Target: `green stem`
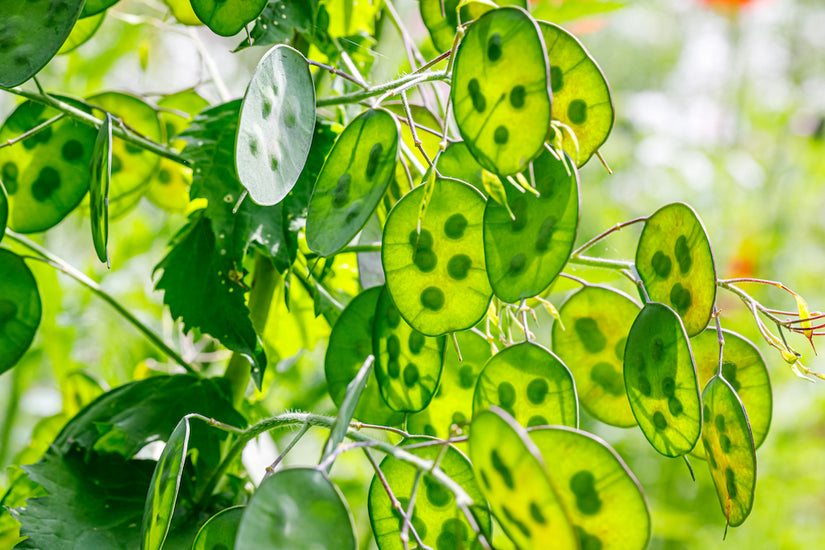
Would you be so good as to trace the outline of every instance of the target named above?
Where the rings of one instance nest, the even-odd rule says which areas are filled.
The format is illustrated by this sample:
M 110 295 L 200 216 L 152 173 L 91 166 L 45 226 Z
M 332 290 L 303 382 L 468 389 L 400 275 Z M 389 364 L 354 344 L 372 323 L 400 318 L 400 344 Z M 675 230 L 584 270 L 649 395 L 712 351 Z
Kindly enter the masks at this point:
M 7 237 L 35 253 L 41 261 L 66 274 L 90 290 L 97 296 L 106 302 L 122 316 L 168 357 L 180 365 L 189 373 L 201 376 L 199 372 L 186 361 L 174 350 L 165 343 L 162 338 L 141 322 L 125 307 L 97 283 L 78 270 L 61 258 L 22 235 L 7 228 L 5 233 Z
M 569 258 L 568 263 L 609 269 L 619 270 L 633 268 L 634 264 L 633 262 L 624 260 L 615 260 L 591 257 L 589 256 L 576 255 Z
M 349 103 L 356 103 L 366 99 L 402 88 L 411 83 L 420 84 L 431 81 L 444 80 L 448 77 L 447 71 L 433 71 L 428 73 L 413 73 L 381 85 L 375 86 L 363 91 L 354 92 L 338 96 L 318 99 L 316 102 L 317 107 L 331 106 Z
M 69 117 L 92 127 L 99 129 L 103 121 L 86 112 L 49 95 L 27 91 L 19 87 L 7 88 L 0 86 L 0 90 L 5 91 L 48 106 L 60 111 Z M 156 142 L 139 135 L 120 125 L 113 125 L 112 134 L 136 146 L 183 165 L 189 166 L 190 162 L 176 151 Z
M 358 253 L 381 252 L 381 244 L 376 244 L 374 245 L 355 245 L 346 247 L 334 254 L 336 255 L 348 253 Z M 310 252 L 305 254 L 305 258 L 308 260 L 313 260 L 321 255 Z

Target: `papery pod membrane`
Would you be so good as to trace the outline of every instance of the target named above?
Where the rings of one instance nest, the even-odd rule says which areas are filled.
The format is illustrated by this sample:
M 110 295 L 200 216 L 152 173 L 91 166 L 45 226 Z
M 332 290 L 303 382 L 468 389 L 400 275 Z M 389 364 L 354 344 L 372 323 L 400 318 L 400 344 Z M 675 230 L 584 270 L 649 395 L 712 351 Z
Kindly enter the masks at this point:
M 592 416 L 605 423 L 620 427 L 630 427 L 637 424 L 627 398 L 623 373 L 625 349 L 628 333 L 641 308 L 635 301 L 625 294 L 610 288 L 595 286 L 586 286 L 570 296 L 559 309 L 560 320 L 554 321 L 552 332 L 552 349 L 568 366 L 576 382 L 577 395 L 581 404 Z
M 350 242 L 363 227 L 383 197 L 394 175 L 398 156 L 399 128 L 397 121 L 390 113 L 381 109 L 370 109 L 355 118 L 337 139 L 320 172 L 309 204 L 306 231 L 307 244 L 310 249 L 324 256 L 335 254 Z
M 148 187 L 150 179 L 159 166 L 160 159 L 157 155 L 119 138 L 114 138 L 111 151 L 111 169 L 112 175 L 109 196 L 109 209 L 110 219 L 120 218 L 136 206 Z M 158 112 L 144 101 L 136 96 L 118 92 L 106 92 L 87 99 L 89 103 L 100 107 L 141 135 L 156 142 L 161 142 L 163 135 Z
M 672 203 L 661 208 L 647 219 L 637 247 L 635 265 L 651 301 L 664 303 L 673 308 L 682 319 L 688 336 L 694 336 L 706 328 L 710 319 L 716 296 L 716 274 L 711 246 L 704 226 L 692 208 L 684 203 Z
M 239 179 L 249 193 L 252 200 L 261 205 L 273 205 L 283 200 L 296 183 L 304 167 L 310 150 L 315 124 L 315 90 L 307 61 L 301 53 L 287 45 L 276 45 L 265 54 L 258 64 L 246 91 L 242 106 L 236 141 L 236 165 Z
M 524 342 L 501 350 L 487 362 L 478 380 L 474 396 L 473 410 L 477 413 L 492 405 L 498 406 L 512 416 L 520 424 L 528 427 L 552 424 L 578 427 L 578 405 L 574 380 L 566 366 L 552 353 L 540 345 L 530 342 Z
M 230 550 L 234 548 L 237 532 L 246 506 L 235 506 L 223 510 L 211 517 L 200 529 L 195 538 L 192 550 Z
M 438 158 L 437 168 L 442 176 L 460 180 L 473 186 L 481 193 L 486 195 L 482 177 L 483 172 L 483 168 L 476 160 L 470 151 L 466 143 L 462 142 L 451 142 L 445 150 Z
M 358 294 L 347 306 L 337 319 L 330 335 L 324 363 L 324 370 L 329 393 L 334 403 L 340 407 L 343 402 L 348 384 L 354 379 L 363 363 L 373 352 L 373 330 L 376 307 L 383 287 L 373 287 Z M 403 415 L 389 408 L 380 394 L 377 377 L 371 376 L 362 394 L 354 414 L 355 418 L 366 423 L 382 425 L 397 425 L 404 421 Z
M 575 135 L 575 141 L 568 135 L 563 135 L 563 147 L 580 168 L 585 164 L 606 140 L 613 126 L 614 116 L 611 94 L 606 78 L 596 62 L 576 37 L 561 27 L 552 23 L 538 21 L 545 42 L 550 68 L 550 75 L 553 97 L 553 118 L 570 128 Z
M 434 44 L 439 51 L 447 51 L 451 49 L 459 21 L 458 7 L 462 0 L 420 0 L 419 5 L 421 17 L 430 34 Z M 511 5 L 527 8 L 526 0 L 505 0 L 495 3 L 488 0 L 483 0 L 464 6 L 461 12 L 461 23 L 466 23 L 495 8 L 497 4 L 501 6 Z
M 452 424 L 463 429 L 465 423 L 471 420 L 473 412 L 473 398 L 477 380 L 484 366 L 492 354 L 491 347 L 484 336 L 471 330 L 454 333 L 462 356 L 460 361 L 454 345 L 446 344 L 446 355 L 440 383 L 437 392 L 427 408 L 408 417 L 407 422 L 407 432 L 415 434 L 423 434 L 444 439 L 450 438 Z M 458 447 L 464 450 L 460 442 Z
M 111 174 L 112 152 L 112 117 L 107 115 L 99 130 L 94 149 L 91 170 L 89 201 L 92 237 L 95 250 L 99 260 L 109 267 L 109 257 L 107 248 L 108 240 L 109 211 L 108 202 Z
M 466 329 L 475 325 L 486 313 L 492 294 L 485 268 L 482 226 L 485 198 L 469 185 L 456 180 L 436 178 L 434 182 L 418 186 L 399 201 L 389 215 L 384 230 L 382 252 L 382 262 L 389 291 L 400 313 L 411 326 L 424 334 L 435 336 Z M 431 196 L 426 204 L 428 185 L 433 185 Z M 423 217 L 420 212 L 425 205 Z
M 559 496 L 567 510 L 579 538 L 582 550 L 598 549 L 603 550 L 645 550 L 651 537 L 651 518 L 641 485 L 619 455 L 603 440 L 584 431 L 563 427 L 538 428 L 529 432 L 529 437 L 539 450 L 546 463 L 548 472 L 559 492 Z
M 737 394 L 745 409 L 756 449 L 760 447 L 765 440 L 769 430 L 772 416 L 772 389 L 768 370 L 762 355 L 754 344 L 741 335 L 723 328 L 724 345 L 723 350 L 722 375 Z M 718 332 L 713 328 L 709 328 L 690 340 L 697 371 L 700 388 L 704 389 L 708 383 L 717 372 L 719 367 L 719 355 Z M 699 458 L 705 458 L 704 448 L 698 444 L 691 454 Z
M 675 457 L 682 456 L 692 450 L 698 439 L 701 428 L 701 406 L 696 372 L 690 346 L 681 320 L 671 308 L 659 303 L 651 302 L 646 304 L 635 320 L 628 334 L 624 358 L 624 379 L 630 406 L 643 433 L 654 448 L 664 456 Z
M 84 0 L 3 0 L 0 4 L 0 68 L 0 86 L 5 87 L 17 86 L 32 77 L 55 55 L 69 35 L 83 8 Z
M 536 195 L 516 189 L 513 185 L 505 184 L 508 207 L 489 199 L 484 214 L 484 238 L 486 269 L 494 294 L 505 302 L 516 303 L 522 299 L 534 297 L 548 287 L 565 265 L 573 249 L 579 218 L 579 190 L 578 173 L 572 161 L 563 153 L 560 160 L 552 153 L 546 150 L 531 164 L 530 176 L 534 179 Z
M 92 38 L 101 26 L 106 16 L 105 11 L 87 18 L 79 19 L 76 23 L 70 34 L 59 50 L 56 55 L 62 55 L 70 53 L 85 43 Z
M 551 95 L 547 56 L 544 43 L 537 23 L 521 8 L 507 7 L 488 12 L 470 26 L 456 53 L 451 91 L 455 119 L 460 133 L 473 155 L 483 167 L 501 176 L 513 175 L 526 169 L 529 163 L 542 152 L 551 122 Z
M 36 281 L 23 259 L 6 249 L 0 247 L 0 374 L 14 366 L 28 349 L 31 343 L 41 319 L 41 301 Z
M 91 127 L 63 118 L 21 141 L 9 147 L 0 148 L 0 178 L 8 194 L 10 208 L 8 220 L 8 227 L 23 234 L 47 230 L 58 223 L 81 202 L 89 187 L 89 168 L 97 132 Z M 0 127 L 0 141 L 4 142 L 13 139 L 59 115 L 58 111 L 27 100 L 18 106 Z M 60 98 L 76 106 L 69 98 Z
M 192 9 L 199 19 L 218 35 L 223 36 L 234 36 L 261 13 L 269 0 L 190 0 Z
M 702 442 L 711 474 L 722 510 L 730 526 L 735 527 L 741 525 L 750 513 L 752 508 L 756 481 L 756 459 L 753 439 L 745 410 L 737 394 L 725 379 L 715 375 L 707 384 L 702 395 L 703 405 L 703 419 Z
M 515 545 L 522 550 L 535 549 L 578 550 L 580 546 L 576 532 L 559 496 L 559 488 L 555 487 L 539 450 L 522 427 L 508 414 L 497 407 L 477 413 L 471 424 L 469 439 L 469 454 L 482 490 L 492 512 Z
M 373 338 L 373 352 L 376 358 L 375 373 L 381 395 L 388 406 L 395 411 L 406 412 L 416 412 L 426 408 L 435 394 L 443 368 L 446 336 L 433 337 L 424 335 L 406 323 L 395 306 L 386 288 L 384 286 L 376 305 Z
M 324 473 L 315 468 L 290 468 L 278 471 L 262 482 L 249 501 L 240 523 L 234 550 L 258 550 L 265 548 L 272 550 L 313 550 L 321 548 L 334 548 L 338 550 L 353 550 L 357 548 L 352 516 L 349 507 L 340 491 Z
M 483 547 L 476 541 L 476 535 L 465 516 L 457 509 L 454 496 L 451 491 L 439 483 L 432 474 L 426 473 L 420 477 L 411 524 L 424 544 L 434 549 L 479 549 Z M 400 447 L 418 457 L 428 460 L 439 460 L 439 469 L 462 487 L 467 494 L 478 506 L 473 508 L 474 516 L 482 532 L 489 535 L 491 528 L 490 515 L 484 504 L 484 497 L 473 472 L 472 466 L 464 454 L 449 444 L 444 452 L 441 445 L 416 446 L 435 441 L 429 438 L 416 437 L 405 439 Z M 368 504 L 370 520 L 376 543 L 380 550 L 403 550 L 404 546 L 399 537 L 404 519 L 393 507 L 387 492 L 376 476 L 372 481 L 369 491 Z M 380 468 L 395 497 L 400 503 L 405 513 L 408 508 L 417 471 L 416 467 L 388 455 L 381 463 Z

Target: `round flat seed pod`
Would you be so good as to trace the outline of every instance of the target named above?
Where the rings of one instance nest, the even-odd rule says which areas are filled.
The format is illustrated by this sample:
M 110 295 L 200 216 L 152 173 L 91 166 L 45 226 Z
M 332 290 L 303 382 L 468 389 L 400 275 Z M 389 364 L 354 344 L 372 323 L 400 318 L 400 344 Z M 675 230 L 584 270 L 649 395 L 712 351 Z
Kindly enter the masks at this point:
M 472 331 L 455 332 L 455 336 L 460 348 L 463 360 L 460 362 L 454 346 L 447 344 L 445 361 L 440 383 L 437 392 L 427 408 L 420 412 L 410 415 L 407 420 L 407 429 L 408 433 L 421 434 L 442 438 L 449 438 L 451 424 L 460 425 L 470 420 L 473 413 L 473 397 L 477 380 L 485 364 L 492 354 L 490 345 L 482 335 Z
M 470 26 L 456 53 L 452 79 L 451 96 L 455 117 L 460 133 L 473 155 L 483 167 L 501 176 L 513 175 L 526 169 L 528 164 L 542 152 L 551 122 L 551 101 L 550 82 L 546 50 L 537 24 L 522 8 L 506 7 L 488 12 Z
M 635 260 L 636 267 L 651 301 L 664 303 L 672 307 L 682 319 L 688 336 L 694 336 L 707 327 L 715 303 L 716 289 L 716 275 L 713 255 L 709 239 L 703 224 L 691 207 L 683 203 L 672 203 L 656 211 L 645 223 L 637 248 Z
M 111 117 L 107 116 L 100 128 L 94 148 L 91 170 L 89 201 L 91 224 L 91 229 L 94 247 L 99 260 L 109 266 L 109 257 L 107 248 L 109 219 L 108 202 L 111 175 L 112 143 Z
M 483 169 L 473 156 L 465 142 L 452 142 L 438 158 L 438 162 L 437 166 L 439 173 L 443 176 L 460 180 L 473 186 L 483 194 L 486 194 L 482 177 Z
M 460 548 L 473 549 L 483 548 L 475 541 L 476 535 L 466 518 L 456 508 L 454 495 L 430 474 L 424 474 L 420 479 L 411 523 L 423 543 L 436 550 L 448 550 Z M 480 529 L 485 533 L 491 533 L 491 519 L 486 507 L 482 508 L 484 497 L 475 478 L 471 464 L 461 452 L 450 444 L 441 456 L 442 447 L 438 445 L 411 448 L 407 446 L 428 442 L 429 438 L 418 437 L 405 440 L 401 447 L 416 456 L 433 461 L 441 455 L 439 467 L 444 473 L 459 484 L 479 507 L 474 509 L 476 521 L 481 520 Z M 374 477 L 369 490 L 368 507 L 370 520 L 376 543 L 380 550 L 403 550 L 400 534 L 403 522 L 402 516 L 393 508 L 388 494 L 378 479 Z M 388 455 L 381 463 L 380 467 L 389 486 L 405 512 L 408 508 L 417 470 L 414 466 Z
M 291 468 L 278 471 L 263 481 L 251 498 L 243 514 L 233 550 L 259 550 L 263 548 L 274 550 L 307 550 L 319 548 L 333 548 L 343 550 L 353 550 L 357 548 L 352 515 L 340 491 L 323 472 L 315 468 Z
M 152 176 L 159 166 L 161 157 L 116 137 L 113 141 L 111 152 L 112 160 L 111 169 L 112 175 L 109 196 L 109 211 L 110 219 L 115 219 L 123 216 L 135 207 L 146 190 Z M 89 102 L 102 108 L 142 135 L 157 142 L 162 142 L 162 132 L 158 112 L 138 97 L 118 92 L 107 92 L 88 98 Z
M 565 136 L 563 147 L 579 167 L 584 165 L 606 140 L 613 126 L 614 114 L 610 90 L 606 79 L 599 66 L 575 36 L 555 24 L 538 21 L 547 49 L 554 106 L 553 117 L 569 127 L 575 133 L 578 149 L 572 140 Z
M 331 332 L 325 357 L 324 370 L 329 393 L 336 405 L 340 407 L 346 394 L 347 385 L 355 378 L 364 362 L 373 352 L 373 327 L 376 308 L 382 287 L 374 287 L 362 292 L 352 299 L 336 321 Z M 397 425 L 403 422 L 403 415 L 390 409 L 380 395 L 376 378 L 370 377 L 364 389 L 353 417 L 366 423 L 384 425 Z
M 737 333 L 723 329 L 725 344 L 723 348 L 722 376 L 738 395 L 746 411 L 754 440 L 754 446 L 758 449 L 766 438 L 770 426 L 772 414 L 772 389 L 767 366 L 759 351 L 753 343 Z M 700 387 L 704 388 L 717 372 L 719 361 L 719 353 L 718 336 L 716 330 L 709 328 L 690 340 L 697 371 Z M 704 458 L 704 449 L 697 445 L 692 454 L 700 458 Z
M 530 438 L 542 454 L 549 474 L 556 487 L 578 535 L 582 550 L 645 550 L 651 537 L 651 520 L 644 494 L 638 481 L 619 455 L 605 442 L 596 436 L 579 430 L 562 427 L 536 429 L 528 433 Z
M 439 51 L 449 51 L 452 47 L 458 23 L 458 5 L 463 2 L 459 0 L 420 0 L 419 7 L 422 19 L 429 32 L 434 44 Z M 466 23 L 495 7 L 492 2 L 483 1 L 471 3 L 462 7 L 461 22 Z M 525 0 L 503 0 L 496 3 L 501 6 L 511 5 L 527 8 Z
M 669 307 L 659 303 L 653 302 L 646 304 L 635 320 L 628 334 L 624 357 L 624 380 L 631 408 L 642 431 L 653 447 L 664 456 L 677 457 L 687 453 L 696 445 L 701 428 L 701 406 L 696 372 L 690 347 L 684 327 L 678 315 Z
M 11 87 L 21 84 L 37 73 L 57 52 L 70 33 L 83 8 L 84 0 L 3 0 L 0 4 L 0 70 L 0 86 Z
M 494 407 L 476 415 L 471 424 L 469 439 L 469 454 L 482 490 L 494 515 L 503 529 L 518 548 L 532 549 L 551 548 L 558 550 L 579 550 L 578 537 L 559 497 L 557 489 L 552 482 L 540 452 L 524 430 L 506 412 Z
M 373 339 L 373 352 L 375 356 L 375 371 L 381 396 L 391 409 L 402 412 L 416 412 L 426 408 L 435 394 L 443 368 L 446 336 L 434 337 L 424 335 L 407 324 L 398 311 L 385 287 L 382 288 L 375 311 Z
M 235 506 L 223 510 L 211 517 L 199 530 L 193 543 L 192 550 L 229 550 L 234 548 L 237 531 L 246 506 Z
M 398 156 L 399 126 L 394 117 L 387 111 L 370 109 L 355 118 L 338 138 L 326 159 L 316 182 L 308 210 L 306 237 L 308 248 L 325 256 L 334 254 L 348 244 L 364 226 L 384 195 L 393 177 Z
M 315 123 L 315 89 L 306 59 L 296 50 L 286 45 L 276 45 L 266 53 L 257 66 L 248 87 L 242 104 L 236 144 L 236 165 L 239 179 L 255 202 L 262 205 L 272 205 L 280 202 L 294 186 L 305 164 L 311 146 Z
M 609 288 L 594 286 L 586 286 L 569 297 L 559 309 L 560 321 L 554 321 L 552 332 L 552 350 L 569 366 L 576 383 L 577 393 L 581 404 L 592 416 L 605 423 L 620 427 L 630 427 L 637 424 L 627 398 L 623 374 L 625 347 L 629 331 L 641 308 L 638 304 L 625 294 Z
M 10 207 L 8 226 L 15 231 L 26 233 L 45 231 L 58 223 L 79 204 L 88 190 L 90 177 L 89 168 L 97 132 L 88 126 L 62 119 L 12 146 L 0 149 L 0 179 L 8 192 Z M 0 142 L 15 138 L 58 115 L 58 111 L 27 101 L 17 107 L 0 129 Z
M 78 20 L 75 25 L 70 34 L 57 53 L 57 55 L 63 55 L 73 51 L 86 42 L 96 33 L 102 24 L 105 17 L 105 12 L 100 12 L 99 14 L 86 18 Z
M 484 238 L 486 269 L 494 294 L 505 302 L 516 303 L 522 299 L 534 297 L 548 286 L 563 268 L 572 251 L 577 231 L 579 211 L 578 172 L 566 154 L 561 161 L 547 150 L 533 162 L 533 172 L 538 196 L 517 190 L 513 185 L 505 185 L 509 209 L 494 200 L 488 200 L 484 215 Z
M 435 336 L 472 327 L 486 314 L 492 293 L 485 268 L 482 226 L 485 198 L 471 186 L 456 180 L 437 178 L 423 217 L 419 218 L 423 201 L 427 194 L 427 185 L 418 186 L 399 201 L 390 213 L 384 229 L 382 252 L 382 262 L 390 294 L 404 319 L 415 329 L 425 334 Z
M 565 365 L 551 352 L 537 344 L 525 342 L 504 349 L 495 355 L 486 363 L 476 386 L 473 409 L 476 413 L 494 404 L 508 412 L 520 424 L 527 427 L 554 424 L 578 427 L 578 405 L 573 377 Z
M 197 16 L 193 10 L 190 0 L 162 0 L 168 6 L 172 15 L 179 23 L 190 26 L 199 26 L 204 24 Z
M 223 36 L 233 36 L 243 29 L 245 25 L 257 18 L 267 4 L 267 0 L 191 0 L 192 9 L 199 19 L 218 35 Z
M 31 272 L 20 257 L 8 250 L 0 248 L 0 320 L 0 374 L 14 366 L 28 349 L 31 343 L 41 319 L 41 300 L 35 279 Z
M 735 527 L 742 524 L 752 510 L 756 479 L 756 459 L 753 439 L 745 410 L 738 396 L 728 382 L 722 378 L 715 376 L 708 383 L 703 392 L 703 419 L 702 442 L 711 474 L 722 510 L 730 526 Z

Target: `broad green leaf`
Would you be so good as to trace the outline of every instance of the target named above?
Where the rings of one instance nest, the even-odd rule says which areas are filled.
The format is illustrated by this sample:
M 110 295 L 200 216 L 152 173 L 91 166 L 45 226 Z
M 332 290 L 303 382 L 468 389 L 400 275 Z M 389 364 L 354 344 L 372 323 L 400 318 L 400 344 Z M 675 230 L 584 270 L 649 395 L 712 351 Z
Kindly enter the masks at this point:
M 260 15 L 255 19 L 255 23 L 249 34 L 238 46 L 235 52 L 253 46 L 266 46 L 285 43 L 292 40 L 296 33 L 310 36 L 313 31 L 313 7 L 311 2 L 297 2 L 290 0 L 269 0 Z
M 211 517 L 201 528 L 198 532 L 191 550 L 233 550 L 235 545 L 235 541 L 240 522 L 246 506 L 235 506 L 223 510 Z
M 750 513 L 752 508 L 756 481 L 756 460 L 753 437 L 745 410 L 737 394 L 725 379 L 715 376 L 708 383 L 703 392 L 703 422 L 702 441 L 712 478 L 722 510 L 730 526 L 735 527 L 741 525 Z
M 344 397 L 323 449 L 321 458 L 322 462 L 330 456 L 344 440 L 348 431 L 355 412 L 367 384 L 373 373 L 374 363 L 374 357 L 370 354 L 357 373 L 347 386 Z
M 543 151 L 551 120 L 551 95 L 547 56 L 538 25 L 522 8 L 507 7 L 488 12 L 469 28 L 457 51 L 453 71 L 451 94 L 455 119 L 460 133 L 473 155 L 483 167 L 501 176 L 512 175 L 525 170 L 530 162 Z
M 243 355 L 251 363 L 251 374 L 256 386 L 260 389 L 267 361 L 249 316 L 244 297 L 245 288 L 231 259 L 220 253 L 209 219 L 201 213 L 196 213 L 174 239 L 172 249 L 154 270 L 164 270 L 154 287 L 164 291 L 164 301 L 174 319 L 182 319 L 185 332 L 195 328 L 214 337 L 226 347 Z
M 482 177 L 483 169 L 473 156 L 466 143 L 467 142 L 451 142 L 438 159 L 438 169 L 442 176 L 450 178 L 458 179 L 473 186 L 481 193 L 486 194 Z
M 36 281 L 23 259 L 7 249 L 0 248 L 0 307 L 0 375 L 14 366 L 28 349 L 40 323 L 41 317 L 41 300 Z
M 554 322 L 552 332 L 552 349 L 569 367 L 576 382 L 577 395 L 581 404 L 592 416 L 605 423 L 621 427 L 630 427 L 637 424 L 627 398 L 623 374 L 624 366 L 625 346 L 629 330 L 640 311 L 640 306 L 625 294 L 610 288 L 595 286 L 587 286 L 573 294 L 564 302 L 559 310 L 560 319 Z
M 57 53 L 57 55 L 62 55 L 70 53 L 85 43 L 92 38 L 101 26 L 106 16 L 105 11 L 88 18 L 79 19 L 72 30 L 70 34 Z M 86 6 L 90 5 L 87 1 Z
M 265 7 L 267 0 L 190 0 L 192 8 L 197 17 L 214 32 L 221 36 L 232 36 L 236 34 L 257 17 Z
M 461 0 L 420 0 L 419 5 L 421 17 L 430 34 L 434 44 L 439 51 L 447 51 L 452 48 L 457 26 L 459 22 L 459 16 L 458 11 Z M 501 0 L 497 4 L 518 6 L 523 8 L 527 7 L 525 0 Z M 461 14 L 461 22 L 465 24 L 476 17 L 464 7 Z M 483 9 L 477 10 L 478 15 L 483 14 L 496 5 L 491 5 L 486 2 L 475 2 L 475 4 L 483 5 Z
M 550 75 L 553 97 L 553 117 L 569 127 L 575 134 L 576 142 L 563 134 L 564 149 L 576 162 L 577 166 L 583 166 L 606 140 L 613 126 L 614 114 L 610 90 L 606 79 L 599 66 L 576 37 L 558 25 L 541 21 L 539 25 L 544 38 L 550 65 Z
M 0 4 L 0 19 L 3 23 L 0 29 L 0 87 L 12 87 L 21 84 L 37 73 L 56 53 L 69 35 L 83 8 L 84 0 L 64 0 L 57 2 L 53 0 L 3 0 Z
M 701 430 L 701 407 L 696 370 L 687 336 L 680 318 L 670 307 L 659 303 L 651 302 L 646 304 L 635 320 L 628 334 L 624 357 L 624 380 L 631 408 L 642 431 L 653 447 L 664 456 L 673 457 L 682 456 L 694 448 Z
M 180 485 L 189 445 L 190 426 L 188 417 L 184 417 L 178 424 L 167 441 L 153 473 L 145 503 L 145 508 L 141 530 L 142 535 L 141 550 L 160 550 L 165 540 L 171 523 Z
M 473 409 L 476 414 L 492 405 L 498 406 L 509 414 L 520 424 L 528 427 L 552 424 L 578 427 L 578 405 L 574 380 L 566 366 L 551 352 L 539 345 L 531 342 L 524 342 L 506 348 L 495 355 L 487 362 L 478 380 L 474 394 Z
M 473 396 L 478 378 L 485 364 L 492 355 L 491 346 L 482 335 L 471 330 L 454 333 L 463 357 L 460 361 L 454 345 L 447 341 L 445 361 L 441 379 L 437 392 L 427 408 L 417 413 L 407 416 L 407 432 L 415 434 L 422 434 L 445 439 L 451 436 L 450 428 L 454 423 L 463 429 L 463 424 L 471 420 L 473 413 Z
M 446 336 L 433 337 L 424 335 L 405 322 L 395 305 L 387 290 L 384 286 L 378 299 L 374 317 L 373 350 L 376 360 L 375 371 L 381 396 L 391 409 L 403 412 L 417 412 L 427 407 L 436 392 L 443 368 Z
M 582 550 L 598 549 L 605 550 L 645 550 L 651 537 L 651 519 L 642 489 L 638 481 L 619 455 L 603 440 L 584 431 L 563 427 L 535 429 L 528 435 L 539 450 L 547 465 L 548 472 L 555 485 L 577 533 Z
M 740 398 L 747 414 L 754 441 L 754 446 L 758 449 L 765 440 L 771 423 L 773 401 L 771 384 L 768 369 L 757 347 L 747 339 L 736 333 L 723 328 L 723 335 L 725 342 L 723 349 L 722 376 L 730 385 Z M 717 372 L 719 365 L 719 352 L 718 335 L 715 329 L 709 328 L 690 340 L 697 371 L 700 388 L 705 388 L 708 382 Z M 692 453 L 701 458 L 705 457 L 703 449 L 697 446 Z
M 148 187 L 151 176 L 156 172 L 161 157 L 116 137 L 111 146 L 111 185 L 109 195 L 109 210 L 111 219 L 120 218 L 136 206 Z M 106 92 L 88 98 L 89 103 L 96 105 L 141 135 L 157 142 L 162 141 L 162 132 L 158 112 L 138 97 L 118 92 Z M 97 112 L 99 118 L 105 118 Z
M 412 327 L 426 335 L 438 335 L 466 329 L 475 325 L 486 313 L 492 293 L 484 266 L 484 252 L 482 226 L 485 201 L 482 195 L 472 187 L 457 180 L 437 178 L 433 185 L 432 194 L 425 206 L 426 210 L 421 217 L 422 202 L 427 199 L 427 185 L 421 185 L 403 197 L 392 210 L 385 225 L 382 252 L 382 261 L 389 291 L 400 313 Z
M 241 520 L 234 550 L 258 550 L 265 548 L 272 550 L 313 550 L 321 548 L 334 548 L 338 550 L 356 550 L 356 542 L 353 521 L 348 505 L 339 490 L 324 473 L 314 468 L 292 468 L 281 470 L 262 482 L 249 502 Z
M 469 454 L 484 494 L 492 511 L 505 531 L 517 546 L 523 550 L 552 548 L 558 550 L 579 550 L 578 538 L 558 493 L 560 488 L 554 486 L 540 452 L 523 428 L 509 415 L 496 406 L 487 411 L 483 411 L 476 415 L 470 426 L 469 445 Z
M 385 193 L 394 174 L 398 155 L 399 127 L 393 116 L 386 111 L 370 109 L 355 118 L 338 138 L 327 158 L 317 180 L 309 206 L 306 230 L 306 237 L 309 248 L 324 256 L 332 255 L 348 244 L 362 228 L 374 211 Z
M 307 159 L 311 144 L 315 122 L 315 90 L 307 61 L 298 51 L 288 46 L 277 45 L 267 52 L 257 66 L 247 89 L 242 105 L 235 149 L 235 155 L 238 177 L 255 202 L 262 205 L 272 205 L 280 202 L 295 185 Z
M 99 260 L 109 266 L 109 256 L 107 248 L 108 240 L 109 211 L 108 204 L 111 175 L 112 153 L 112 116 L 107 114 L 99 130 L 94 149 L 91 167 L 91 175 L 89 199 L 92 237 L 95 250 Z
M 8 197 L 5 187 L 0 178 L 0 242 L 2 242 L 7 224 L 9 208 Z
M 91 17 L 104 11 L 115 4 L 119 2 L 119 0 L 86 0 L 81 13 L 80 17 L 83 18 Z
M 481 549 L 480 544 L 476 540 L 476 535 L 465 516 L 456 508 L 454 494 L 442 485 L 430 473 L 425 473 L 419 480 L 411 524 L 424 544 L 434 549 Z M 489 534 L 491 530 L 491 521 L 489 512 L 484 505 L 484 497 L 473 472 L 472 466 L 464 454 L 450 444 L 444 451 L 441 445 L 433 445 L 409 448 L 409 446 L 429 442 L 430 438 L 416 437 L 404 440 L 400 446 L 412 454 L 428 460 L 441 459 L 438 463 L 441 471 L 459 484 L 478 506 L 473 509 L 475 519 L 483 533 Z M 401 515 L 395 510 L 385 489 L 376 476 L 372 481 L 369 491 L 368 506 L 371 525 L 379 550 L 402 550 L 404 547 L 399 537 L 403 522 Z M 406 514 L 408 508 L 417 470 L 414 466 L 388 455 L 381 463 L 380 467 L 390 488 Z
M 373 324 L 378 299 L 383 287 L 375 287 L 364 291 L 355 297 L 342 312 L 335 324 L 330 335 L 325 358 L 324 369 L 329 394 L 336 405 L 342 407 L 349 384 L 356 376 L 361 366 L 373 352 Z M 376 377 L 370 375 L 354 413 L 354 417 L 366 423 L 384 425 L 399 425 L 403 420 L 403 415 L 388 408 L 379 391 Z
M 43 231 L 57 224 L 81 202 L 89 187 L 89 167 L 97 131 L 85 125 L 62 119 L 10 147 L 0 148 L 0 178 L 8 193 L 10 206 L 8 227 L 22 233 L 29 233 Z M 33 102 L 27 101 L 18 106 L 0 129 L 0 142 L 15 138 L 60 114 L 55 110 Z
M 564 267 L 572 251 L 577 231 L 579 212 L 578 174 L 574 165 L 565 154 L 560 160 L 548 151 L 544 151 L 532 164 L 531 174 L 534 178 L 537 195 L 517 189 L 511 184 L 505 185 L 508 207 L 488 199 L 484 215 L 484 238 L 486 269 L 494 294 L 505 302 L 516 303 L 522 299 L 534 297 L 548 287 Z
M 648 218 L 639 240 L 635 260 L 636 267 L 651 301 L 661 302 L 670 306 L 680 315 L 689 336 L 694 336 L 706 328 L 710 319 L 716 296 L 716 274 L 712 250 L 708 236 L 703 224 L 691 207 L 683 203 L 672 203 L 661 208 Z

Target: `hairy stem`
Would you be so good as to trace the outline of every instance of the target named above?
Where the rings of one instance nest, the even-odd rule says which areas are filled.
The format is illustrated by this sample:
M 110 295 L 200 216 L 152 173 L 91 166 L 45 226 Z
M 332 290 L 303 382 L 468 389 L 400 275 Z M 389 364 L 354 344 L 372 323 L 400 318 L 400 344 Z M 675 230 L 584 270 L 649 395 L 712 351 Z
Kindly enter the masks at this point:
M 420 74 L 413 73 L 392 81 L 360 91 L 333 97 L 321 98 L 316 101 L 316 107 L 331 106 L 350 103 L 355 103 L 376 96 L 390 92 L 394 92 L 398 89 L 405 89 L 412 84 L 417 85 L 426 82 L 444 80 L 448 78 L 448 73 L 445 71 L 434 71 Z

